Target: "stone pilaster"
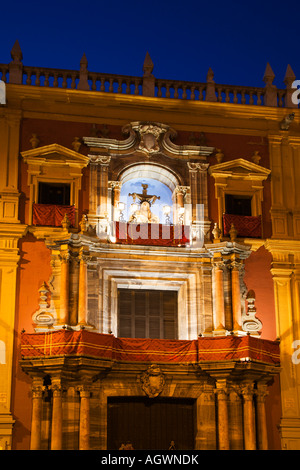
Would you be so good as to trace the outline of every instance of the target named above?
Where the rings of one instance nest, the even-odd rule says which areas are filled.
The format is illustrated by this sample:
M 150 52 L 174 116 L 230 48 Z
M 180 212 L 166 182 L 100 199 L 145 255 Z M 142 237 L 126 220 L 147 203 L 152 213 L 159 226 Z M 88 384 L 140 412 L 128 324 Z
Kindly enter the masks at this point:
M 32 408 L 31 429 L 31 433 L 30 450 L 41 450 L 41 435 L 42 415 L 43 395 L 44 389 L 43 384 L 43 380 L 40 378 L 34 378 L 32 385 Z
M 225 334 L 225 315 L 224 294 L 223 271 L 224 268 L 223 261 L 219 260 L 215 260 L 214 263 L 213 289 L 214 309 L 214 321 L 213 334 L 217 335 L 221 335 Z
M 228 392 L 226 380 L 222 379 L 216 380 L 216 387 L 215 392 L 217 397 L 218 431 L 218 450 L 230 450 L 229 437 L 229 430 L 228 407 Z
M 203 385 L 200 396 L 197 399 L 197 425 L 195 443 L 195 449 L 204 450 L 212 450 L 216 449 L 216 427 L 215 404 L 215 400 L 214 389 L 212 385 L 205 384 L 207 385 Z
M 60 290 L 60 307 L 59 318 L 57 326 L 65 326 L 69 324 L 69 266 L 69 262 L 70 256 L 68 250 L 62 250 L 60 254 L 61 267 Z

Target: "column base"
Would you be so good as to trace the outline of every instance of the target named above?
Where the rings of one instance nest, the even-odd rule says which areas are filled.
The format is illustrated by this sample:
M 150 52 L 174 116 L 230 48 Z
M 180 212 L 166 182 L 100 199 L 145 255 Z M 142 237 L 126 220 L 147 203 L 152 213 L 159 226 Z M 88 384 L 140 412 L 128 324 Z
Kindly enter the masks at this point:
M 300 450 L 300 418 L 283 418 L 279 426 L 281 437 L 281 441 L 282 449 L 287 450 Z
M 15 422 L 12 417 L 13 416 L 9 413 L 1 413 L 0 411 L 0 450 L 11 450 L 12 444 L 12 432 L 13 426 Z
M 212 335 L 215 336 L 228 336 L 226 335 L 231 334 L 227 331 L 229 330 L 223 329 L 220 328 L 220 329 L 213 330 Z

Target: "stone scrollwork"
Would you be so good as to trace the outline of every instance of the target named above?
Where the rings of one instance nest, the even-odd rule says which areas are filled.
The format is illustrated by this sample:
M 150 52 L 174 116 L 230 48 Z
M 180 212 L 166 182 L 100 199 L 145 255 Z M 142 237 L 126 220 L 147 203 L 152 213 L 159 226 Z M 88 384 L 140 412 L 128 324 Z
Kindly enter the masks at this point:
M 165 385 L 165 377 L 161 370 L 159 366 L 155 364 L 151 364 L 145 372 L 139 377 L 143 391 L 151 398 L 157 397 L 162 391 Z
M 143 152 L 149 157 L 151 155 L 160 151 L 159 137 L 166 132 L 168 128 L 162 124 L 150 123 L 138 123 L 132 126 L 135 131 L 137 131 L 140 137 L 140 141 L 138 149 Z
M 248 305 L 247 313 L 243 316 L 242 321 L 242 326 L 243 330 L 250 334 L 254 334 L 258 335 L 260 331 L 262 328 L 262 323 L 256 316 L 255 298 L 255 294 L 253 290 L 250 290 L 247 295 L 247 298 L 246 298 Z
M 43 329 L 47 329 L 53 325 L 56 319 L 56 316 L 53 310 L 49 305 L 47 300 L 50 293 L 50 291 L 47 286 L 45 282 L 44 282 L 39 290 L 40 296 L 39 309 L 33 314 L 32 319 L 36 326 L 35 330 L 42 331 Z

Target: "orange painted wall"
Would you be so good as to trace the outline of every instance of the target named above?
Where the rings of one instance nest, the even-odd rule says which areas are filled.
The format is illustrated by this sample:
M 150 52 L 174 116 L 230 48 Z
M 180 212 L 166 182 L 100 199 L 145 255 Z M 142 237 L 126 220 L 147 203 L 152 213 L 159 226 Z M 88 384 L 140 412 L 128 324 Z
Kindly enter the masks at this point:
M 48 281 L 51 275 L 50 258 L 50 252 L 46 247 L 43 241 L 38 241 L 30 233 L 20 241 L 19 247 L 21 258 L 17 281 L 16 315 L 15 324 L 15 344 L 14 357 L 13 380 L 12 403 L 12 413 L 16 422 L 13 433 L 13 449 L 18 450 L 24 450 L 29 449 L 30 441 L 31 413 L 31 379 L 20 369 L 19 362 L 21 358 L 20 353 L 20 336 L 23 329 L 28 333 L 33 333 L 32 318 L 33 313 L 39 308 L 39 289 L 44 281 Z

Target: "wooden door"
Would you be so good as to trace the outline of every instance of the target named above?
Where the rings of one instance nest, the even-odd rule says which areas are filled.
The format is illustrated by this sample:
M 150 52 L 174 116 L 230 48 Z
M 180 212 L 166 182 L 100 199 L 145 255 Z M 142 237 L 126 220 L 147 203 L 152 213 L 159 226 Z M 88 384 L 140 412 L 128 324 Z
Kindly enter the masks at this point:
M 107 428 L 107 434 L 108 450 L 114 450 L 119 449 L 122 443 L 131 442 L 135 450 L 168 450 L 171 440 L 173 440 L 178 450 L 194 450 L 194 400 L 188 399 L 157 398 L 153 399 L 140 397 L 115 397 L 108 400 Z

